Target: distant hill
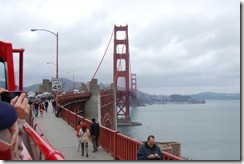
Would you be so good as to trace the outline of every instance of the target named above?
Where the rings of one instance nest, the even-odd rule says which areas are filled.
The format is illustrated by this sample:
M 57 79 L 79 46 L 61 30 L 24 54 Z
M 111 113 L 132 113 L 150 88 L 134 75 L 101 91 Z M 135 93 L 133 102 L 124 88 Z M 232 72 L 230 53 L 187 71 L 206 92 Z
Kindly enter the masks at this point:
M 138 104 L 139 106 L 147 104 L 158 104 L 175 103 L 180 103 L 197 104 L 203 104 L 205 103 L 204 99 L 198 100 L 195 99 L 190 96 L 186 95 L 173 94 L 169 96 L 165 95 L 156 95 L 140 92 L 142 91 L 137 91 L 137 96 Z
M 169 96 L 165 95 L 158 95 L 141 92 L 140 90 L 137 90 L 137 94 L 138 104 L 142 105 L 145 104 L 159 103 L 174 102 L 180 102 L 203 103 L 200 101 L 205 100 L 239 100 L 240 98 L 240 93 L 223 93 L 205 92 L 197 94 L 185 95 L 179 95 L 173 94 Z M 63 78 L 63 91 L 65 92 L 74 90 L 73 89 L 73 81 L 69 79 L 65 78 Z M 38 92 L 39 90 L 39 85 L 41 84 L 35 84 L 28 87 L 24 87 L 24 91 L 28 92 L 30 91 L 34 92 Z M 80 87 L 82 82 L 75 82 L 75 89 L 81 88 Z
M 65 78 L 63 78 L 63 90 L 64 92 L 71 91 L 73 90 L 73 81 L 69 79 Z M 24 87 L 24 91 L 27 92 L 31 91 L 34 92 L 38 92 L 39 90 L 39 86 L 41 83 L 40 84 L 36 84 L 26 87 Z M 75 85 L 75 89 L 80 88 L 81 84 L 81 82 L 76 82 L 74 83 Z
M 24 91 L 26 92 L 30 92 L 30 91 L 34 92 L 38 92 L 39 90 L 39 85 L 41 84 L 35 84 L 33 85 L 32 85 L 28 87 L 24 87 Z
M 137 89 L 137 93 L 138 105 L 152 104 L 157 103 L 163 104 L 170 103 L 186 103 L 197 104 L 204 104 L 205 102 L 205 100 L 240 100 L 240 93 L 222 93 L 206 92 L 197 94 L 187 95 L 181 95 L 173 94 L 168 96 L 166 95 L 156 95 L 152 94 L 144 93 L 138 90 Z
M 240 93 L 219 93 L 209 92 L 205 92 L 203 93 L 196 94 L 190 95 L 190 96 L 195 99 L 200 100 L 204 99 L 205 100 L 239 100 L 240 98 Z
M 183 103 L 198 104 L 202 104 L 207 103 L 202 99 L 198 100 L 193 98 L 193 97 L 186 95 L 182 95 L 172 94 L 174 95 L 170 95 L 168 99 L 167 98 L 165 102 L 167 103 L 168 102 Z

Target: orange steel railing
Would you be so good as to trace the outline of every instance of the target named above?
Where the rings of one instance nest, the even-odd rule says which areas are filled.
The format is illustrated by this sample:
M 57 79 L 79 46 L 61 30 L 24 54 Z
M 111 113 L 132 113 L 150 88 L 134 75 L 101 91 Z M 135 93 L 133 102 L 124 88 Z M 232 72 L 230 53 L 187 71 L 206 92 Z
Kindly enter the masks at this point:
M 31 126 L 26 123 L 25 123 L 23 127 L 25 131 L 28 135 L 33 141 L 35 145 L 39 148 L 41 153 L 42 153 L 46 161 L 47 160 L 64 160 L 64 156 L 59 152 L 55 150 L 52 146 L 47 143 L 33 130 Z
M 100 127 L 100 132 L 99 141 L 99 145 L 101 146 L 110 152 L 115 152 L 115 146 L 116 146 L 115 142 L 116 132 L 108 128 L 101 126 Z M 113 153 L 114 159 L 116 154 L 117 153 Z
M 116 147 L 116 158 L 124 160 L 137 160 L 137 151 L 141 145 L 142 144 L 141 142 L 124 135 L 120 133 L 117 133 L 116 140 L 116 144 L 120 146 L 121 147 Z
M 100 125 L 100 129 L 99 144 L 101 146 L 108 151 L 113 154 L 114 159 L 127 160 L 137 160 L 137 154 L 136 156 L 137 151 L 142 144 L 142 142 L 141 142 L 129 137 L 122 134 L 117 131 L 115 131 Z M 76 128 L 78 121 L 81 120 L 85 121 L 88 125 L 88 127 L 90 127 L 91 121 L 75 113 L 70 111 L 67 109 L 63 107 L 61 107 L 62 118 L 67 122 L 73 127 Z M 171 154 L 164 151 L 162 151 L 163 155 L 163 159 L 161 160 L 184 160 L 181 158 Z
M 58 97 L 58 101 L 64 101 L 69 100 L 67 101 L 77 98 L 81 98 L 81 97 L 85 99 L 90 97 L 91 95 L 91 93 L 90 92 L 86 92 L 84 93 L 70 94 L 66 94 L 65 96 L 59 95 Z
M 31 106 L 30 114 L 29 115 L 27 119 L 27 123 L 31 126 L 38 135 L 42 137 L 42 139 L 46 142 L 51 146 L 54 148 L 53 146 L 42 130 L 37 123 L 37 121 L 36 121 L 34 116 L 33 115 L 33 106 Z
M 23 142 L 26 141 L 29 142 L 30 147 L 27 149 L 26 145 L 23 143 L 22 144 L 23 149 L 21 153 L 23 156 L 23 160 L 43 160 L 41 159 L 50 160 L 64 160 L 64 156 L 59 152 L 55 150 L 51 143 L 45 135 L 37 124 L 32 114 L 33 106 L 31 106 L 31 109 L 28 117 L 27 120 L 28 123 L 23 124 L 23 129 L 26 135 L 24 135 Z M 0 157 L 5 160 L 11 160 L 11 154 L 9 153 L 4 152 L 4 150 L 0 149 Z M 0 142 L 0 147 L 2 148 L 3 146 Z

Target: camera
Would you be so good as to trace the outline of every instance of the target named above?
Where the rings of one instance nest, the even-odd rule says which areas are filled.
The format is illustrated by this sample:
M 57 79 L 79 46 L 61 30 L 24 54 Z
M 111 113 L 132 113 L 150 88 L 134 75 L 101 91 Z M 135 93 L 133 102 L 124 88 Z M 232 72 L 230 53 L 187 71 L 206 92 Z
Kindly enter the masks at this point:
M 17 96 L 21 96 L 19 95 L 23 92 L 17 91 L 11 91 L 9 92 L 5 92 L 1 93 L 1 100 L 5 102 L 10 103 L 12 99 L 16 97 Z

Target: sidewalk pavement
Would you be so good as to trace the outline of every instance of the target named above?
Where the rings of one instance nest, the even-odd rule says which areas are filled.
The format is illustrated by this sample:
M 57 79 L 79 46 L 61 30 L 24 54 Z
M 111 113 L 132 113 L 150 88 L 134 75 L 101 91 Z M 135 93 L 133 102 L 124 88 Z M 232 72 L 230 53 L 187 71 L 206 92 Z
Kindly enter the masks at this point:
M 92 144 L 93 143 L 89 142 L 88 147 L 88 151 L 89 157 L 86 157 L 86 152 L 85 154 L 84 152 L 85 156 L 81 156 L 81 152 L 76 152 L 77 148 L 78 142 L 75 129 L 66 122 L 60 117 L 60 118 L 56 117 L 54 113 L 52 111 L 52 107 L 50 102 L 48 109 L 48 113 L 44 113 L 43 117 L 40 116 L 40 112 L 37 118 L 35 118 L 39 126 L 42 130 L 46 137 L 48 138 L 52 145 L 55 149 L 63 154 L 65 158 L 65 160 L 113 160 L 113 156 L 104 149 L 100 147 L 99 147 L 97 152 L 93 153 L 91 152 L 93 151 Z

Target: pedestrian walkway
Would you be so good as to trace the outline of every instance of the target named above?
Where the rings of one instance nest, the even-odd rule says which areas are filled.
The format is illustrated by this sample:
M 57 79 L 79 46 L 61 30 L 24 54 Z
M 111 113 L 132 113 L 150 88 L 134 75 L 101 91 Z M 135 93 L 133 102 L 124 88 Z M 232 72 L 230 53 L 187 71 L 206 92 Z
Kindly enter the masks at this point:
M 44 113 L 44 117 L 40 117 L 40 113 L 36 120 L 39 126 L 47 137 L 55 149 L 63 154 L 65 158 L 65 160 L 113 160 L 113 157 L 104 149 L 100 147 L 99 147 L 97 152 L 93 153 L 91 152 L 93 151 L 92 147 L 92 143 L 90 141 L 89 144 L 88 151 L 89 157 L 83 156 L 81 156 L 81 152 L 76 152 L 78 142 L 77 140 L 76 133 L 75 129 L 66 122 L 60 117 L 60 118 L 56 117 L 52 111 L 52 108 L 51 103 L 49 103 L 48 112 Z

